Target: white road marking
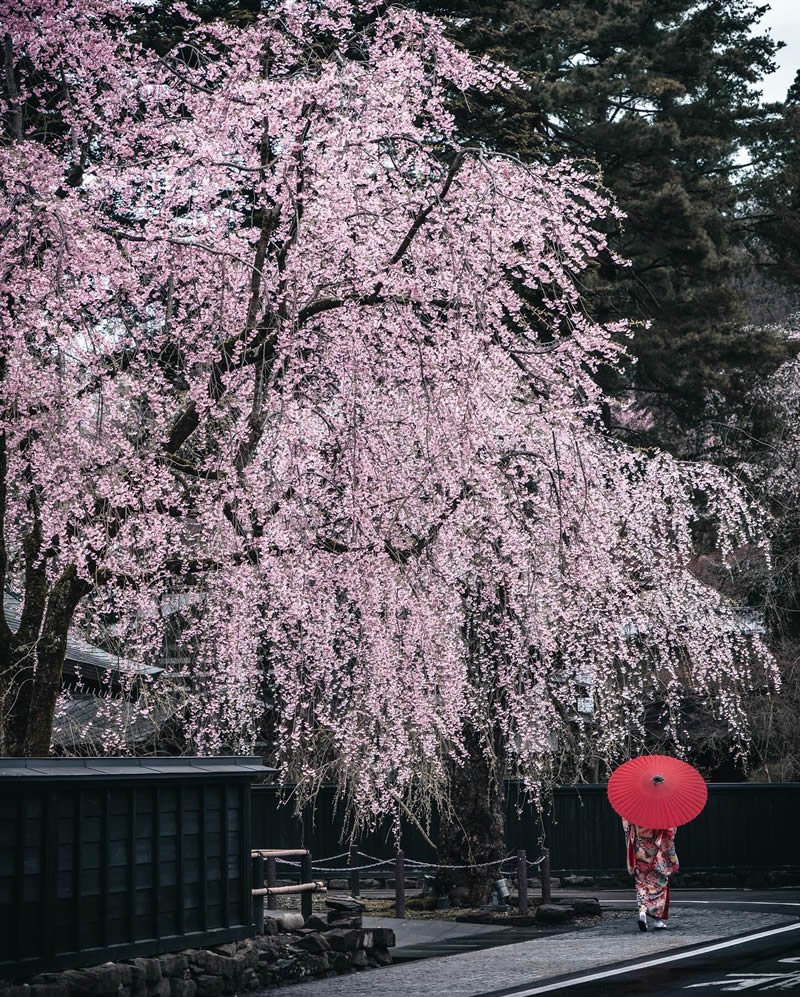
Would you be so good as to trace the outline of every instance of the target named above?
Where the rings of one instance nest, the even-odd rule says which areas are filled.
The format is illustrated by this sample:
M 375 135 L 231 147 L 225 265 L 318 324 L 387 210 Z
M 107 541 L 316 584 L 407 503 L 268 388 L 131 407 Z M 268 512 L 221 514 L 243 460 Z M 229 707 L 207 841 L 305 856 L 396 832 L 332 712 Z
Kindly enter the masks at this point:
M 800 923 L 797 923 L 710 945 L 684 952 L 648 960 L 623 967 L 614 968 L 578 977 L 573 977 L 563 981 L 510 992 L 504 997 L 528 997 L 590 982 L 607 979 L 611 977 L 625 974 L 718 951 L 757 940 L 793 931 L 800 931 Z
M 679 900 L 671 897 L 670 901 L 671 907 L 680 904 L 714 904 L 728 906 L 734 904 L 759 905 L 772 906 L 800 906 L 800 902 L 747 900 Z M 601 905 L 620 904 L 627 904 L 635 908 L 635 901 L 609 900 L 600 900 Z

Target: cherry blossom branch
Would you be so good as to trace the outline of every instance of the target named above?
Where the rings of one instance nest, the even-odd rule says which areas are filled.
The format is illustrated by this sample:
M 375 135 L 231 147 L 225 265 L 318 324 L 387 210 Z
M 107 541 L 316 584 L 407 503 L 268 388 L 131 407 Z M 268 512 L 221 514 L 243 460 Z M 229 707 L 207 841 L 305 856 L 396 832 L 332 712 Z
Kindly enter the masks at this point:
M 464 152 L 457 152 L 449 168 L 442 188 L 435 200 L 419 210 L 410 228 L 389 262 L 391 266 L 398 263 L 406 253 L 417 233 L 429 216 L 434 207 L 443 203 L 456 176 L 463 165 L 466 157 Z

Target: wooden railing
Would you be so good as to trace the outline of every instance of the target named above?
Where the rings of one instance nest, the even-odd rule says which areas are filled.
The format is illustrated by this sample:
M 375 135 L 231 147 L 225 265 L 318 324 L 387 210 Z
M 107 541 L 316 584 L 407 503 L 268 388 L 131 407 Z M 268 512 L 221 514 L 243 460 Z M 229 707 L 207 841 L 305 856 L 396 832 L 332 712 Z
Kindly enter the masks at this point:
M 264 908 L 263 897 L 267 897 L 267 909 L 277 909 L 277 896 L 299 894 L 301 898 L 301 912 L 304 918 L 310 917 L 312 912 L 312 898 L 314 892 L 326 892 L 325 882 L 313 879 L 312 858 L 311 853 L 306 849 L 251 849 L 251 855 L 253 866 L 253 884 L 267 884 L 252 888 L 253 906 L 253 918 L 257 933 L 264 934 Z M 277 859 L 291 859 L 300 858 L 300 882 L 297 884 L 277 886 Z

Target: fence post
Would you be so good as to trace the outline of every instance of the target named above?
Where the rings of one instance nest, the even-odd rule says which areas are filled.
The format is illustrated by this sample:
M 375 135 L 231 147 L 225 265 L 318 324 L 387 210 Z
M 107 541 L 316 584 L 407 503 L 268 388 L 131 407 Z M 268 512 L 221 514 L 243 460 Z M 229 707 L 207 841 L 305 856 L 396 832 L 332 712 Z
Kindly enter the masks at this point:
M 313 881 L 313 867 L 312 856 L 309 850 L 301 859 L 301 881 L 308 883 Z M 306 891 L 301 894 L 301 911 L 304 921 L 311 917 L 313 909 L 313 891 Z
M 395 916 L 399 919 L 405 919 L 405 887 L 404 864 L 404 850 L 399 850 L 396 855 L 395 870 Z
M 255 935 L 264 935 L 264 895 L 252 896 L 252 905 L 253 921 L 255 928 Z M 264 884 L 264 858 L 260 855 L 252 859 L 252 876 L 254 888 L 262 888 Z
M 351 845 L 349 851 L 349 866 L 351 867 L 350 880 L 350 890 L 353 897 L 360 897 L 359 873 L 357 868 L 359 859 L 358 854 L 358 845 Z
M 551 900 L 550 860 L 549 848 L 543 848 L 543 858 L 541 864 L 542 900 L 542 904 L 549 904 Z
M 517 851 L 517 875 L 518 885 L 519 915 L 528 915 L 528 894 L 527 871 L 527 861 L 526 852 L 523 848 Z
M 268 858 L 266 863 L 267 867 L 267 878 L 266 882 L 268 887 L 275 887 L 277 884 L 277 864 L 275 858 Z M 274 895 L 267 894 L 267 908 L 270 910 L 276 910 L 278 906 L 277 899 Z

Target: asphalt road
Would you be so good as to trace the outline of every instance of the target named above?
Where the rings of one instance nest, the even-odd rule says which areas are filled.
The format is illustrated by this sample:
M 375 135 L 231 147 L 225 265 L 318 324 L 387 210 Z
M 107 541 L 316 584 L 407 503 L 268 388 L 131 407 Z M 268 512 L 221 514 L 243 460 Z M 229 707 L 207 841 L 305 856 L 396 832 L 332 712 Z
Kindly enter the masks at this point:
M 528 997 L 548 993 L 568 995 L 591 994 L 597 997 L 622 997 L 643 994 L 653 997 L 708 995 L 731 992 L 761 993 L 800 992 L 800 889 L 771 891 L 683 891 L 673 894 L 671 917 L 679 918 L 682 905 L 715 905 L 724 909 L 766 912 L 795 917 L 795 922 L 714 943 L 674 950 L 655 956 L 603 968 L 577 976 L 535 981 L 528 986 L 487 993 L 482 997 Z M 621 910 L 630 905 L 630 898 L 621 893 L 603 894 L 603 904 L 619 904 Z M 631 928 L 636 931 L 632 914 Z

